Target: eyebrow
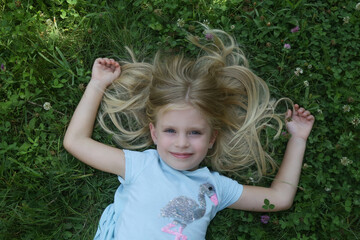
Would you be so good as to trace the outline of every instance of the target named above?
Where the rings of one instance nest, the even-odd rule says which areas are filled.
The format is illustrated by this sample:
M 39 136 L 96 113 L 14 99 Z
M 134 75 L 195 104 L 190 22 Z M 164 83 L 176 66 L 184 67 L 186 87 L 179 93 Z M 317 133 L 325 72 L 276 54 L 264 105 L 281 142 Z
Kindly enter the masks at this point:
M 185 128 L 188 130 L 194 130 L 205 131 L 206 129 L 206 127 L 192 126 L 188 127 Z M 175 129 L 178 128 L 172 125 L 161 125 L 160 127 L 164 129 Z

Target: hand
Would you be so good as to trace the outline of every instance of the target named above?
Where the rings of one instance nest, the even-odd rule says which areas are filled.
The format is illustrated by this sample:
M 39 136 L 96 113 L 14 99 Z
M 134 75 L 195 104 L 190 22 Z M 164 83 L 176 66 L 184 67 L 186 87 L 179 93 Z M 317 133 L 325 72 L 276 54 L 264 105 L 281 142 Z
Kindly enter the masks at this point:
M 285 119 L 286 117 L 286 126 L 288 131 L 292 136 L 293 137 L 298 137 L 307 140 L 313 126 L 315 119 L 313 115 L 307 110 L 303 109 L 305 108 L 300 108 L 298 104 L 295 104 L 294 107 L 294 112 L 293 112 L 289 109 L 286 114 Z
M 93 65 L 92 72 L 92 80 L 95 81 L 105 87 L 105 88 L 111 84 L 114 80 L 118 78 L 121 72 L 120 64 L 112 59 L 104 58 L 97 58 L 94 63 Z

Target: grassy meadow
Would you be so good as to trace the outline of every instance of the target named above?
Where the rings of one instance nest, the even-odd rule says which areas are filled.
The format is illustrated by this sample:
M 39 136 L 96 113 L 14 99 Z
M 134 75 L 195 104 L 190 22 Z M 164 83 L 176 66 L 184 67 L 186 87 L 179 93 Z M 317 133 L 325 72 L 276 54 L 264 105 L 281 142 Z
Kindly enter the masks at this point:
M 212 28 L 223 29 L 234 36 L 249 59 L 251 69 L 268 83 L 273 97 L 278 99 L 286 96 L 310 110 L 316 117 L 315 126 L 309 139 L 297 195 L 293 207 L 288 211 L 268 214 L 237 211 L 227 209 L 218 214 L 209 227 L 206 240 L 270 239 L 360 239 L 360 54 L 360 2 L 348 0 L 267 0 L 107 0 L 23 0 L 0 0 L 0 235 L 0 239 L 93 239 L 100 216 L 105 207 L 113 201 L 114 193 L 119 183 L 116 177 L 93 169 L 80 162 L 65 151 L 62 145 L 65 130 L 90 78 L 92 62 L 98 57 L 109 57 L 119 60 L 129 58 L 124 47 L 128 46 L 134 50 L 138 60 L 150 60 L 158 49 L 174 53 L 183 52 L 194 57 L 198 52 L 185 38 L 189 33 L 205 39 L 200 22 Z M 272 156 L 280 163 L 284 152 L 287 136 L 286 131 L 279 139 L 272 141 Z M 111 139 L 96 126 L 93 138 L 112 145 Z M 268 185 L 273 176 L 268 176 L 258 183 L 252 183 L 251 179 L 243 184 Z M 261 221 L 263 215 L 269 216 L 269 222 Z

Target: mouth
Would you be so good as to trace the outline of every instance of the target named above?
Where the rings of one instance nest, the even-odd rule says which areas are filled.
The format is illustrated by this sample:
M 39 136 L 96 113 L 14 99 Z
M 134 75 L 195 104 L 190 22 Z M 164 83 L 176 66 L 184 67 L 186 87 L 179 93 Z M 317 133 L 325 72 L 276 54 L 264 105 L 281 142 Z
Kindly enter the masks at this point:
M 190 153 L 179 153 L 171 152 L 171 156 L 172 155 L 177 158 L 181 159 L 185 159 L 190 157 L 194 154 Z
M 214 204 L 216 207 L 218 204 L 218 199 L 216 194 L 214 194 L 214 195 L 210 197 L 210 199 Z

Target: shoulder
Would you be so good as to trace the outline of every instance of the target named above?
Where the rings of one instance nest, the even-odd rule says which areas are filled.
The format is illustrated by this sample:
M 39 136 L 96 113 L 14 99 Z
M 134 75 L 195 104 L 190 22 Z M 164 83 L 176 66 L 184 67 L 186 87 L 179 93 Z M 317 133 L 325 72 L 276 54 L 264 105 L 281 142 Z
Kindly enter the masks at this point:
M 225 186 L 227 187 L 232 186 L 238 188 L 238 187 L 242 188 L 244 186 L 235 180 L 229 177 L 223 175 L 217 172 L 215 172 L 211 171 L 210 173 L 213 178 L 216 182 L 218 184 L 221 186 Z
M 130 168 L 133 166 L 138 168 L 138 167 L 142 168 L 143 166 L 148 165 L 153 163 L 159 159 L 159 155 L 157 151 L 158 150 L 150 149 L 148 150 L 142 151 L 124 150 L 125 159 L 126 163 L 126 168 Z
M 216 189 L 218 195 L 221 200 L 221 206 L 219 206 L 220 210 L 221 210 L 231 205 L 239 199 L 243 191 L 243 185 L 235 180 L 220 174 L 217 172 L 211 172 L 211 175 L 217 187 L 217 191 Z
M 157 150 L 153 149 L 149 149 L 144 151 L 136 151 L 124 149 L 125 158 L 126 160 L 130 159 L 131 160 L 135 159 L 139 159 L 139 161 L 149 159 L 158 159 L 159 156 Z
M 120 180 L 121 182 L 126 183 L 130 183 L 134 181 L 140 174 L 144 172 L 145 169 L 147 169 L 158 162 L 159 156 L 157 151 L 153 149 L 149 149 L 149 150 L 142 151 L 124 150 L 125 160 L 125 176 L 126 182 L 121 179 Z

